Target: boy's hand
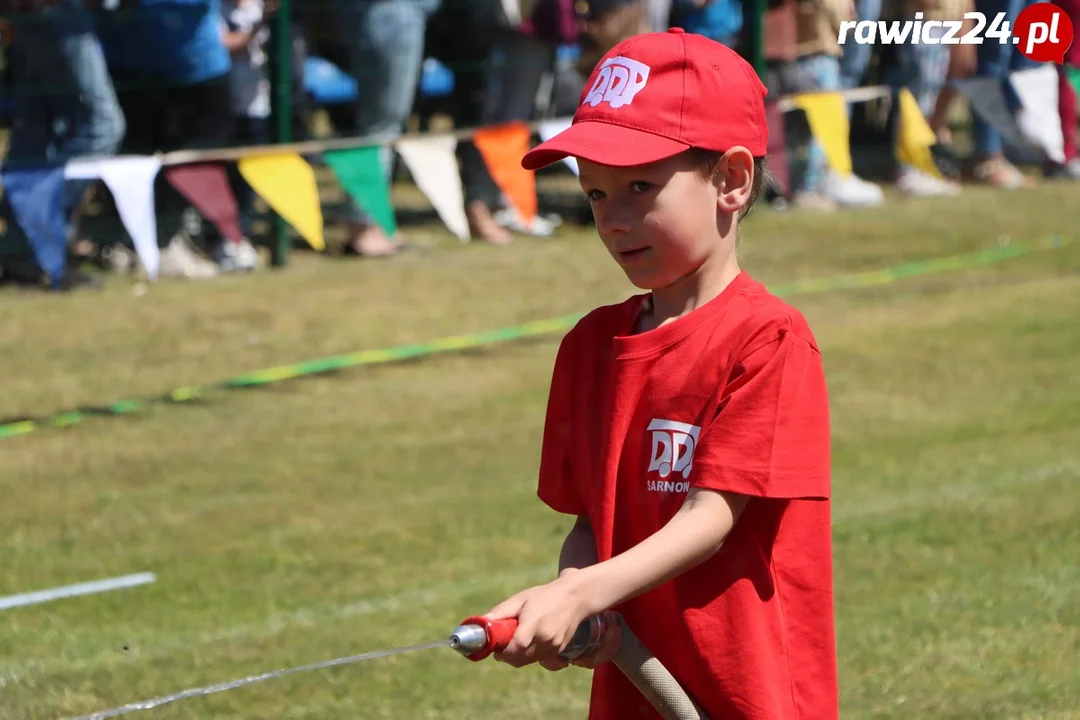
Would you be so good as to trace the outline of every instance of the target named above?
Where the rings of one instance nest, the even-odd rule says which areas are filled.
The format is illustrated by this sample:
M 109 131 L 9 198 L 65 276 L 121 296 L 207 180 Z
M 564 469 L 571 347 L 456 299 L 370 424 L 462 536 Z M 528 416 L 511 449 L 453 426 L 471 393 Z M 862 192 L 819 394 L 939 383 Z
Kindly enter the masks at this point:
M 551 583 L 527 589 L 512 596 L 489 611 L 485 616 L 492 619 L 516 618 L 518 622 L 516 632 L 504 651 L 493 654 L 496 660 L 518 668 L 537 661 L 550 670 L 562 669 L 567 663 L 557 655 L 570 643 L 578 626 L 590 613 L 573 577 L 577 573 L 567 573 Z
M 593 669 L 614 659 L 619 652 L 622 641 L 622 629 L 618 622 L 618 617 L 616 613 L 609 611 L 604 613 L 605 627 L 600 646 L 591 653 L 575 660 L 571 663 L 576 666 L 588 669 Z

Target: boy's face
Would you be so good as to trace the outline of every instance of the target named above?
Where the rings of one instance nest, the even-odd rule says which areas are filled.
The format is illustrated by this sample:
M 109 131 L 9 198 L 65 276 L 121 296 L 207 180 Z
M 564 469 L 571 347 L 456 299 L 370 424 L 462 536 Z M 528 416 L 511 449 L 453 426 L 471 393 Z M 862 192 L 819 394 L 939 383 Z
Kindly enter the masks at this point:
M 720 254 L 734 252 L 734 242 L 723 238 L 717 221 L 721 189 L 716 182 L 705 179 L 687 154 L 680 155 L 648 165 L 625 168 L 602 165 L 582 159 L 578 159 L 580 183 L 590 202 L 599 236 L 612 256 L 637 287 L 650 290 L 666 287 L 696 270 L 706 261 Z

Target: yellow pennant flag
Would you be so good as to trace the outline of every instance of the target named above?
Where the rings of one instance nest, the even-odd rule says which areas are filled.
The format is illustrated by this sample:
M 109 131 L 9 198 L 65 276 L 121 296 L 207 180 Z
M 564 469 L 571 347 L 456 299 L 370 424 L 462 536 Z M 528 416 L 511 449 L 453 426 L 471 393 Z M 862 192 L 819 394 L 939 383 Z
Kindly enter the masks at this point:
M 851 175 L 853 171 L 850 150 L 850 134 L 846 105 L 843 95 L 837 92 L 815 92 L 799 94 L 794 99 L 794 104 L 805 111 L 812 134 L 823 148 L 829 165 L 838 174 L 842 176 Z
M 296 153 L 275 153 L 244 157 L 238 161 L 238 169 L 253 190 L 269 204 L 272 209 L 293 226 L 300 235 L 315 249 L 321 251 L 325 249 L 322 210 L 314 171 L 308 163 Z
M 908 88 L 902 88 L 899 94 L 899 126 L 897 135 L 895 152 L 897 160 L 902 164 L 910 166 L 939 178 L 943 176 L 932 156 L 931 149 L 937 142 L 936 136 L 923 115 L 914 96 Z

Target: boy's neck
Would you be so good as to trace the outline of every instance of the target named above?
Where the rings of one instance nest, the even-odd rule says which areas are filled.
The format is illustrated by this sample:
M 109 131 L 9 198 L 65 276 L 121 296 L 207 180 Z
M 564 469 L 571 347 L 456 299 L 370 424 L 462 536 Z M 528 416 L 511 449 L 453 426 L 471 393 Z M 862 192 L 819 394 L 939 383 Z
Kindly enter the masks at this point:
M 733 253 L 725 257 L 709 258 L 695 271 L 681 278 L 667 287 L 655 289 L 650 293 L 648 305 L 641 314 L 637 323 L 637 332 L 644 332 L 661 326 L 686 315 L 720 295 L 739 274 L 741 270 Z

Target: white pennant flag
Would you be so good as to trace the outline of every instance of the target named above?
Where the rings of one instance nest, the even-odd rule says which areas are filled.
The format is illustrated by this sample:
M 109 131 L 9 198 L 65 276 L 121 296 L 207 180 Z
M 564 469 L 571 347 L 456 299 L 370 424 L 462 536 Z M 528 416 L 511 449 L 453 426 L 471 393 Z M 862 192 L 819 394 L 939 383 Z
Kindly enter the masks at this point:
M 65 177 L 69 179 L 103 179 L 113 196 L 116 207 L 125 228 L 132 239 L 136 251 L 151 280 L 157 279 L 160 260 L 154 199 L 154 182 L 161 166 L 161 158 L 150 156 L 122 156 L 90 160 L 73 160 L 65 166 Z
M 567 118 L 544 121 L 537 130 L 543 142 L 547 141 L 559 133 L 567 129 L 571 126 L 572 119 Z M 578 175 L 578 167 L 576 158 L 572 157 L 568 157 L 563 160 L 569 167 L 575 175 Z
M 1057 68 L 1053 65 L 1047 64 L 1040 67 L 1011 73 L 1009 79 L 1023 105 L 1018 114 L 1017 123 L 1024 134 L 1043 148 L 1051 159 L 1063 165 L 1066 160 L 1064 152 L 1064 139 L 1058 107 L 1058 77 Z
M 464 197 L 459 168 L 455 154 L 456 140 L 451 136 L 401 140 L 395 146 L 418 186 L 425 194 L 447 227 L 464 243 L 470 242 L 469 226 L 464 207 Z

